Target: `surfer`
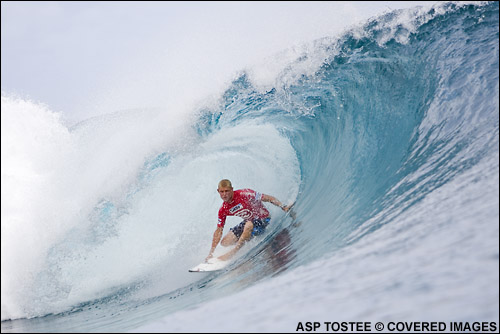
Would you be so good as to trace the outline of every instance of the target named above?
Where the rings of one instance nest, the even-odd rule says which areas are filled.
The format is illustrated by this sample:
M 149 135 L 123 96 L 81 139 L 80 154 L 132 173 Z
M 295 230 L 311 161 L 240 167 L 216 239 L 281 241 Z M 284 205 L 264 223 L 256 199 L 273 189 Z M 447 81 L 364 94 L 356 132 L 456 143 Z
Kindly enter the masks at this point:
M 218 213 L 218 224 L 213 236 L 212 246 L 210 252 L 205 261 L 213 257 L 213 253 L 219 242 L 225 247 L 235 245 L 232 250 L 217 258 L 224 261 L 231 258 L 243 245 L 247 241 L 256 235 L 262 234 L 269 223 L 271 218 L 269 212 L 262 203 L 269 202 L 279 207 L 287 213 L 294 204 L 285 206 L 278 200 L 275 197 L 257 192 L 251 189 L 234 190 L 230 181 L 225 178 L 219 182 L 217 190 L 223 202 Z M 242 222 L 231 228 L 229 232 L 222 239 L 223 231 L 227 216 L 237 216 L 243 218 Z

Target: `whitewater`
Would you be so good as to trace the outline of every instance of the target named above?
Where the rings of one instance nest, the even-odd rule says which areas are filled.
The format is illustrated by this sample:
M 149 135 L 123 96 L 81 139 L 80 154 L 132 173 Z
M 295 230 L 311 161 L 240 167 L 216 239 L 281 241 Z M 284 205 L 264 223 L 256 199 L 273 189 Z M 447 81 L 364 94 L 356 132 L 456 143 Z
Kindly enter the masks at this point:
M 241 69 L 223 91 L 195 104 L 181 117 L 162 108 L 135 108 L 98 116 L 68 126 L 47 105 L 2 92 L 1 111 L 2 143 L 1 299 L 2 332 L 295 332 L 299 322 L 481 322 L 499 324 L 499 2 L 468 3 L 441 3 L 429 9 L 420 7 L 387 12 L 334 36 L 326 36 L 283 51 L 259 66 Z M 269 205 L 273 219 L 266 233 L 248 243 L 225 270 L 208 274 L 187 272 L 207 256 L 221 200 L 216 191 L 217 182 L 228 177 L 236 188 L 251 188 L 295 205 L 296 219 Z M 229 216 L 226 227 L 240 222 Z

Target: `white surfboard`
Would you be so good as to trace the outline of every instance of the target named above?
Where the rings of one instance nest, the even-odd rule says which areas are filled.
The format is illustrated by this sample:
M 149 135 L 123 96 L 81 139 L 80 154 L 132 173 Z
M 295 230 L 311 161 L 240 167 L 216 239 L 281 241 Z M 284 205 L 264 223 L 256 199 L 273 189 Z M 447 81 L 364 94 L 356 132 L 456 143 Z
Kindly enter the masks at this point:
M 227 266 L 229 262 L 230 261 L 223 261 L 216 258 L 212 258 L 205 262 L 204 262 L 190 269 L 189 268 L 189 272 L 208 272 L 220 270 Z

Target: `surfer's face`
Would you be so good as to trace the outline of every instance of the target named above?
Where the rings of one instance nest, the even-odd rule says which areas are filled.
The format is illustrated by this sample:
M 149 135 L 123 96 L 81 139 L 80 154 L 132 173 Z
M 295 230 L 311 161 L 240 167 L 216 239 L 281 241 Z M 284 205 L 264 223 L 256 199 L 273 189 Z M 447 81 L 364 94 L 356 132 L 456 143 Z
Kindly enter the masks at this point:
M 222 200 L 226 202 L 231 202 L 233 197 L 233 189 L 231 188 L 219 188 L 218 191 Z

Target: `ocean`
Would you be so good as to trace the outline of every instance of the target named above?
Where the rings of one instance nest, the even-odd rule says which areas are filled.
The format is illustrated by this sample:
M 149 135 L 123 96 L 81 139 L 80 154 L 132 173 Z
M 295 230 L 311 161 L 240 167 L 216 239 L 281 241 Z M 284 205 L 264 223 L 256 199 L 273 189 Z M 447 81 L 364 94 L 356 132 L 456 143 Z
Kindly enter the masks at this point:
M 320 331 L 328 331 L 325 323 L 368 322 L 372 324 L 443 322 L 450 331 L 451 323 L 480 323 L 499 328 L 499 2 L 479 3 L 443 3 L 426 10 L 420 7 L 387 12 L 334 36 L 327 36 L 276 54 L 274 61 L 282 65 L 279 71 L 266 72 L 266 66 L 242 69 L 227 87 L 180 117 L 159 108 L 142 108 L 116 111 L 68 126 L 44 104 L 2 94 L 2 332 L 290 332 L 307 323 L 321 323 Z M 235 188 L 251 188 L 295 205 L 296 219 L 267 204 L 273 218 L 267 232 L 246 244 L 226 270 L 210 273 L 191 273 L 187 271 L 208 256 L 221 200 L 216 190 L 219 179 L 230 178 Z M 230 216 L 224 232 L 240 221 Z M 226 251 L 219 245 L 217 255 Z

